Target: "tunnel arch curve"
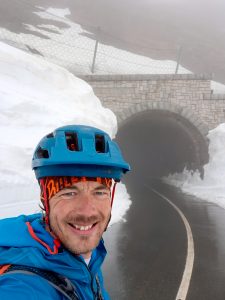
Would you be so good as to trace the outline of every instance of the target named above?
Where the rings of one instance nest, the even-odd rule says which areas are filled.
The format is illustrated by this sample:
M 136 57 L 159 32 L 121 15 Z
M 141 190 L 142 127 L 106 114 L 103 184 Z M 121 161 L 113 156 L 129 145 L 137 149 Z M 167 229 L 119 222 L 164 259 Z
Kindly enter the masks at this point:
M 138 118 L 148 121 L 155 122 L 154 125 L 166 122 L 168 123 L 168 129 L 172 123 L 172 128 L 178 127 L 180 133 L 177 139 L 178 140 L 181 135 L 183 136 L 181 140 L 185 140 L 186 145 L 190 145 L 192 159 L 189 154 L 188 158 L 184 156 L 184 165 L 186 164 L 188 169 L 199 170 L 203 177 L 203 165 L 207 163 L 209 158 L 208 155 L 208 142 L 207 135 L 209 130 L 208 127 L 195 112 L 187 108 L 180 106 L 176 104 L 159 102 L 150 102 L 133 105 L 122 112 L 117 113 L 118 123 L 118 133 L 128 124 L 132 124 L 132 122 L 137 122 Z M 181 151 L 185 152 L 181 144 L 177 141 L 177 147 L 181 149 Z M 181 172 L 181 165 L 175 170 L 170 171 L 172 172 Z M 161 175 L 167 175 L 166 173 Z M 140 125 L 140 119 L 139 122 Z
M 146 111 L 153 110 L 159 110 L 168 111 L 179 115 L 185 119 L 186 119 L 195 126 L 197 130 L 201 133 L 203 137 L 207 140 L 207 136 L 209 129 L 207 125 L 203 122 L 195 112 L 189 109 L 172 103 L 168 103 L 156 101 L 156 102 L 149 101 L 149 102 L 137 104 L 125 109 L 121 112 L 116 113 L 119 127 L 123 125 L 124 122 L 135 114 Z

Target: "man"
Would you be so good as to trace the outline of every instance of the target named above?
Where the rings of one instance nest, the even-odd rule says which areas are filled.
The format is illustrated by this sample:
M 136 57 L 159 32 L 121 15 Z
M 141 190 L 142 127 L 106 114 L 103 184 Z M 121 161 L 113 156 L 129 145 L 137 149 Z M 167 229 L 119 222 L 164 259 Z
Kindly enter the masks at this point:
M 102 234 L 106 229 L 110 220 L 112 203 L 116 184 L 121 178 L 122 174 L 128 171 L 130 167 L 124 160 L 116 143 L 112 141 L 106 133 L 93 127 L 77 125 L 72 125 L 59 128 L 42 139 L 35 150 L 32 162 L 32 166 L 40 186 L 43 215 L 37 214 L 0 220 L 0 300 L 52 299 L 56 300 L 69 299 L 89 300 L 94 299 L 110 299 L 104 288 L 102 274 L 100 268 L 106 254 L 102 238 Z

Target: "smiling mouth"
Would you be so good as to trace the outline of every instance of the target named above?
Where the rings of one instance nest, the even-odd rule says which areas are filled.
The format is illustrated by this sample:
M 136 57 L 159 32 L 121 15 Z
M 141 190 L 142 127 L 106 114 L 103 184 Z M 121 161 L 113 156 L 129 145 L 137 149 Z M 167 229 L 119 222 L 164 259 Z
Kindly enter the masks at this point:
M 69 225 L 78 231 L 83 232 L 87 232 L 94 228 L 97 223 L 92 224 L 88 225 L 80 225 L 69 223 Z

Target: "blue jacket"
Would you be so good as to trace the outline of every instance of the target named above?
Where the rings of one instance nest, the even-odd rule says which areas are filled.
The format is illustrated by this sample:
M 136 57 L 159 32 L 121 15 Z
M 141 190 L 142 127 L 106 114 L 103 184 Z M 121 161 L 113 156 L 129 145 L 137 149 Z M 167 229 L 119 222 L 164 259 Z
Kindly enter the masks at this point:
M 93 251 L 91 260 L 88 267 L 81 256 L 77 256 L 62 248 L 54 254 L 49 253 L 57 248 L 54 244 L 54 239 L 45 229 L 42 220 L 41 213 L 28 216 L 22 216 L 0 220 L 0 265 L 10 264 L 25 265 L 39 268 L 56 272 L 68 278 L 75 286 L 78 294 L 81 300 L 95 300 L 94 294 L 97 290 L 96 276 L 97 274 L 100 282 L 101 290 L 104 300 L 110 299 L 104 288 L 102 274 L 100 268 L 106 254 L 106 252 L 102 239 L 97 248 Z M 39 299 L 50 300 L 62 300 L 67 299 L 53 287 L 42 277 L 35 275 L 6 273 L 0 276 L 0 300 L 35 300 Z M 29 222 L 35 234 L 43 242 L 41 243 L 32 237 L 28 229 L 27 222 Z

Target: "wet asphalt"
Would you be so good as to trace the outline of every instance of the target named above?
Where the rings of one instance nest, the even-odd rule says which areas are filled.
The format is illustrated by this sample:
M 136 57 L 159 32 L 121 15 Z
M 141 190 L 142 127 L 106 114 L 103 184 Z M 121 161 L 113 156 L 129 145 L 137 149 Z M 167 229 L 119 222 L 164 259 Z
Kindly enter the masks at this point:
M 172 201 L 185 215 L 191 227 L 194 240 L 195 257 L 192 275 L 186 300 L 225 300 L 225 210 L 215 205 L 184 194 L 176 188 L 164 184 L 159 181 L 139 182 L 130 178 L 126 184 L 132 200 L 132 205 L 126 216 L 127 223 L 118 223 L 109 228 L 104 237 L 108 255 L 103 268 L 106 287 L 112 299 L 131 300 L 175 300 L 176 296 L 183 274 L 186 258 L 187 244 L 186 229 L 179 215 L 171 205 L 151 191 L 152 186 Z

